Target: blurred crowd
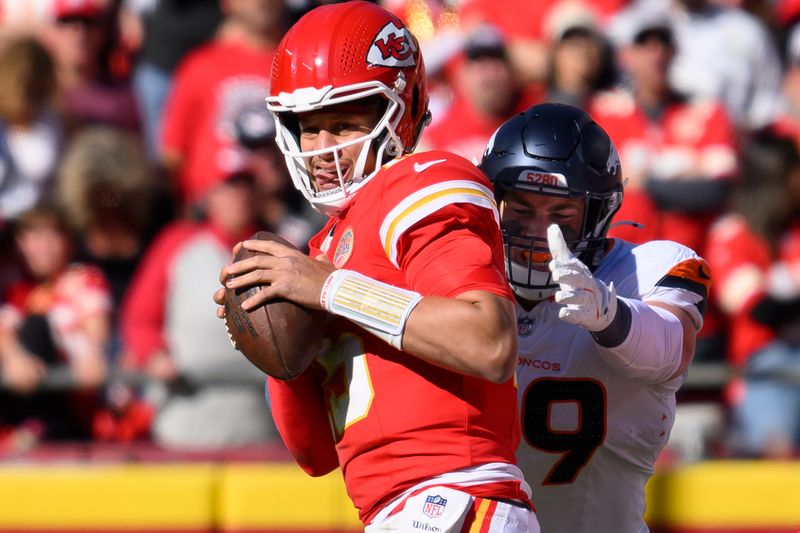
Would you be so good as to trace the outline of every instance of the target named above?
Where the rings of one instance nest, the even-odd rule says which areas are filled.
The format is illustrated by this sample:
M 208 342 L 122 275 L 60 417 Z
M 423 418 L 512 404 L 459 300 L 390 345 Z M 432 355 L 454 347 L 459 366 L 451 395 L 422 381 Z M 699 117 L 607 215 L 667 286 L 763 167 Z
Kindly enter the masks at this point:
M 286 28 L 320 0 L 0 0 L 0 454 L 23 452 L 39 443 L 63 441 L 150 442 L 175 450 L 233 448 L 276 442 L 277 436 L 264 403 L 263 375 L 232 348 L 211 299 L 221 267 L 230 260 L 232 245 L 262 228 L 278 234 L 302 249 L 324 221 L 295 190 L 274 140 L 275 126 L 264 105 L 272 56 Z M 692 390 L 725 409 L 724 433 L 712 455 L 792 458 L 800 446 L 800 0 L 385 0 L 378 2 L 404 19 L 421 42 L 431 89 L 433 121 L 422 136 L 421 149 L 444 149 L 477 161 L 495 129 L 510 116 L 539 101 L 563 102 L 584 107 L 611 134 L 620 152 L 626 179 L 624 203 L 610 235 L 636 242 L 669 238 L 691 247 L 708 260 L 715 280 L 694 364 L 712 363 L 726 367 L 725 381 Z

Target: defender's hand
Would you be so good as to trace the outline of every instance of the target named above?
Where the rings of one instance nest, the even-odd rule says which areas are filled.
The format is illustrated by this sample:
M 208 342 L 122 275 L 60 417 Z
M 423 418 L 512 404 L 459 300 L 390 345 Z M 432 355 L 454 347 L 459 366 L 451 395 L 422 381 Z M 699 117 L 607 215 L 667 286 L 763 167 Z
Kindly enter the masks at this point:
M 613 282 L 608 286 L 594 277 L 588 267 L 579 260 L 569 249 L 557 224 L 551 224 L 547 231 L 548 245 L 553 259 L 549 264 L 553 279 L 561 286 L 555 294 L 555 301 L 563 305 L 559 312 L 559 318 L 567 322 L 579 325 L 590 331 L 597 332 L 605 329 L 612 321 L 616 313 L 617 300 Z

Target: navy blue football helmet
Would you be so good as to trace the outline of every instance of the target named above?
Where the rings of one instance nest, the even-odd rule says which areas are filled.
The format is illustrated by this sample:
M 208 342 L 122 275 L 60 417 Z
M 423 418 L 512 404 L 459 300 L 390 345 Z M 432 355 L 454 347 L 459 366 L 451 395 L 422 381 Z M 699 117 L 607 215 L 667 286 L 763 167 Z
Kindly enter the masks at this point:
M 493 184 L 498 202 L 508 190 L 537 194 L 586 199 L 580 237 L 566 241 L 573 253 L 592 270 L 596 267 L 603 255 L 612 218 L 622 203 L 622 170 L 617 150 L 607 133 L 582 109 L 568 105 L 547 103 L 533 106 L 526 111 L 511 118 L 498 128 L 490 140 L 479 166 Z M 553 283 L 549 271 L 533 268 L 533 256 L 549 253 L 546 237 L 537 238 L 524 235 L 512 228 L 503 227 L 506 252 L 507 273 L 512 287 L 522 298 L 539 301 L 555 292 L 557 284 Z M 526 266 L 511 260 L 512 256 L 528 258 Z M 519 248 L 523 253 L 512 253 Z

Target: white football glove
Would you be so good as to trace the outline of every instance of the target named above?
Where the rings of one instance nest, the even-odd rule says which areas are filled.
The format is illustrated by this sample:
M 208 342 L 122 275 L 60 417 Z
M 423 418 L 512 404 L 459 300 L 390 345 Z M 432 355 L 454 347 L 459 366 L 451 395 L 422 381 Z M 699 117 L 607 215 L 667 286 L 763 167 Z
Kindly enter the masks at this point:
M 590 331 L 597 332 L 606 329 L 615 317 L 617 306 L 617 298 L 613 283 L 607 285 L 594 277 L 588 267 L 577 258 L 567 246 L 559 226 L 554 223 L 548 227 L 547 234 L 548 244 L 552 259 L 549 265 L 553 280 L 559 284 L 560 288 L 555 294 L 555 301 L 563 305 L 559 312 L 559 318 L 567 322 L 581 326 Z

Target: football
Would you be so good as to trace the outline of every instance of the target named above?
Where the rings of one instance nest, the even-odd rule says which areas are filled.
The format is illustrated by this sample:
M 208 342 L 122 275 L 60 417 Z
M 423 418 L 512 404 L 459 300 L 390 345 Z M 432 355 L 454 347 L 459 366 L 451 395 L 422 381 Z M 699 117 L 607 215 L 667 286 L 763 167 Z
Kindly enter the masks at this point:
M 236 289 L 226 289 L 224 306 L 226 327 L 231 341 L 236 349 L 246 356 L 248 360 L 265 373 L 277 379 L 290 380 L 296 377 L 305 370 L 314 358 L 323 337 L 326 315 L 322 310 L 311 309 L 284 299 L 274 299 L 248 312 L 242 309 L 241 302 L 258 292 L 260 285 Z M 266 240 L 275 241 L 293 247 L 289 242 L 271 232 L 261 231 L 252 236 L 251 240 Z M 242 248 L 235 256 L 234 261 L 242 260 L 259 253 Z

